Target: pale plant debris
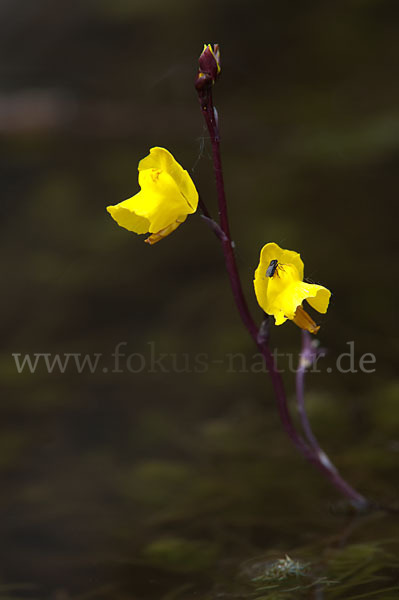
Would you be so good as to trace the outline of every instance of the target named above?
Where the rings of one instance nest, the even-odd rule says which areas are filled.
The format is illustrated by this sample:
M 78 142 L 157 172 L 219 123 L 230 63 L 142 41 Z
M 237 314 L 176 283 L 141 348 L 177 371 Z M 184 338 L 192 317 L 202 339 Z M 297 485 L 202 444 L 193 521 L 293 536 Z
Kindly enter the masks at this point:
M 304 563 L 304 562 L 292 559 L 286 554 L 284 558 L 266 562 L 264 566 L 264 572 L 252 579 L 254 582 L 263 581 L 281 581 L 293 576 L 298 577 L 303 577 L 309 575 L 309 563 Z

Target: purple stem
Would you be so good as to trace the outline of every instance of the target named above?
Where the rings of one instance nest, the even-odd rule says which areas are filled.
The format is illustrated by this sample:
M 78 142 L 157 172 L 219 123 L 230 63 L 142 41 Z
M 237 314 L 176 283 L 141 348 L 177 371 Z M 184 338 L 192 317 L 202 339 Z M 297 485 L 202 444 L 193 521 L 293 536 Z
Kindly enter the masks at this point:
M 356 507 L 363 508 L 368 505 L 368 501 L 343 479 L 324 451 L 320 446 L 312 430 L 305 407 L 304 384 L 305 376 L 307 368 L 311 365 L 319 353 L 308 331 L 302 330 L 302 345 L 296 377 L 296 393 L 297 407 L 300 419 L 305 436 L 314 453 L 320 462 L 327 467 L 329 480 L 347 496 Z
M 219 210 L 220 227 L 224 235 L 217 235 L 221 242 L 228 274 L 233 294 L 239 313 L 244 324 L 262 354 L 269 372 L 276 397 L 279 414 L 283 427 L 294 444 L 306 459 L 317 467 L 344 496 L 357 508 L 364 508 L 368 503 L 366 499 L 350 487 L 338 474 L 335 468 L 324 454 L 318 454 L 312 444 L 309 445 L 297 431 L 294 425 L 289 412 L 284 385 L 267 342 L 263 336 L 259 334 L 259 329 L 251 315 L 243 292 L 230 233 L 220 150 L 220 138 L 216 114 L 213 104 L 211 85 L 206 93 L 198 94 L 202 113 L 209 131 L 211 140 Z M 209 214 L 205 207 L 205 215 L 209 220 Z
M 311 447 L 318 453 L 322 453 L 316 438 L 313 433 L 306 410 L 304 395 L 304 381 L 306 370 L 312 363 L 317 354 L 317 351 L 313 345 L 310 335 L 306 330 L 302 330 L 302 346 L 299 358 L 298 368 L 296 372 L 296 391 L 297 409 L 305 436 Z

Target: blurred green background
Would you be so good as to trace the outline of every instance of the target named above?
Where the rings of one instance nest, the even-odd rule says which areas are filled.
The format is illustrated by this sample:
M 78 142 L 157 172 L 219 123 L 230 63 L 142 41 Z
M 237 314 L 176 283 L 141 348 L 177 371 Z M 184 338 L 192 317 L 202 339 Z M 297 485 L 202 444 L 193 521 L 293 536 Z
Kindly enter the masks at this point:
M 3 289 L 2 294 L 0 461 L 2 492 L 0 499 L 0 598 L 93 598 L 171 600 L 221 598 L 395 598 L 398 590 L 398 528 L 395 515 L 379 512 L 355 522 L 335 505 L 340 497 L 322 477 L 296 453 L 280 426 L 269 380 L 265 373 L 229 372 L 222 360 L 229 353 L 241 353 L 250 362 L 255 350 L 235 311 L 217 239 L 196 214 L 170 237 L 153 247 L 114 224 L 104 208 L 137 193 L 137 165 L 152 146 L 166 146 L 190 173 L 213 214 L 217 212 L 210 149 L 193 86 L 198 56 L 205 41 L 221 44 L 223 72 L 214 92 L 221 125 L 226 185 L 239 266 L 250 305 L 262 320 L 253 296 L 252 279 L 261 247 L 269 240 L 302 253 L 306 276 L 331 288 L 334 297 L 318 337 L 328 352 L 322 372 L 307 378 L 308 412 L 321 443 L 345 476 L 361 493 L 392 506 L 398 496 L 399 386 L 395 371 L 398 349 L 397 308 L 397 196 L 399 151 L 398 2 L 382 0 L 248 2 L 97 0 L 0 1 L 0 101 Z M 11 353 L 102 353 L 101 367 L 93 374 L 85 370 L 18 372 Z M 178 369 L 133 372 L 112 373 L 112 354 L 122 341 L 124 354 L 174 354 Z M 356 359 L 366 352 L 376 355 L 376 371 L 371 374 L 326 372 L 353 339 Z M 280 352 L 299 352 L 299 330 L 290 323 L 272 330 L 272 345 Z M 277 580 L 270 567 L 287 555 L 300 562 L 295 574 Z M 190 368 L 198 352 L 208 355 L 209 369 L 202 373 Z M 293 373 L 285 376 L 290 399 L 294 389 Z

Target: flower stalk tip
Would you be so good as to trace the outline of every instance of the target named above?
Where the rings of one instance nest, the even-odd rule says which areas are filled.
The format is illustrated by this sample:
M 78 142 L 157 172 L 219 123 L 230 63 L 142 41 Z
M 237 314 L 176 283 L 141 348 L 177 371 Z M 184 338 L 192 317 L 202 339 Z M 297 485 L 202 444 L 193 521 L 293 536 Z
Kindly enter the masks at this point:
M 214 84 L 219 75 L 221 70 L 220 61 L 220 51 L 219 44 L 205 44 L 202 52 L 199 58 L 199 67 L 195 83 L 195 86 L 198 92 Z

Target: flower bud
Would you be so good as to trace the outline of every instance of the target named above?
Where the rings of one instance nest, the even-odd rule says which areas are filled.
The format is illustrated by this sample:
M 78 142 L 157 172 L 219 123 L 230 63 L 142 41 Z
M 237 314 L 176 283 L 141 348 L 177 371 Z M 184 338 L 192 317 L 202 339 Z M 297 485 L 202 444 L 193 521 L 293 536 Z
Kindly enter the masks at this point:
M 195 85 L 197 90 L 201 90 L 205 87 L 215 82 L 221 70 L 220 63 L 220 50 L 218 44 L 210 45 L 212 44 L 205 45 L 199 59 L 199 69 Z

